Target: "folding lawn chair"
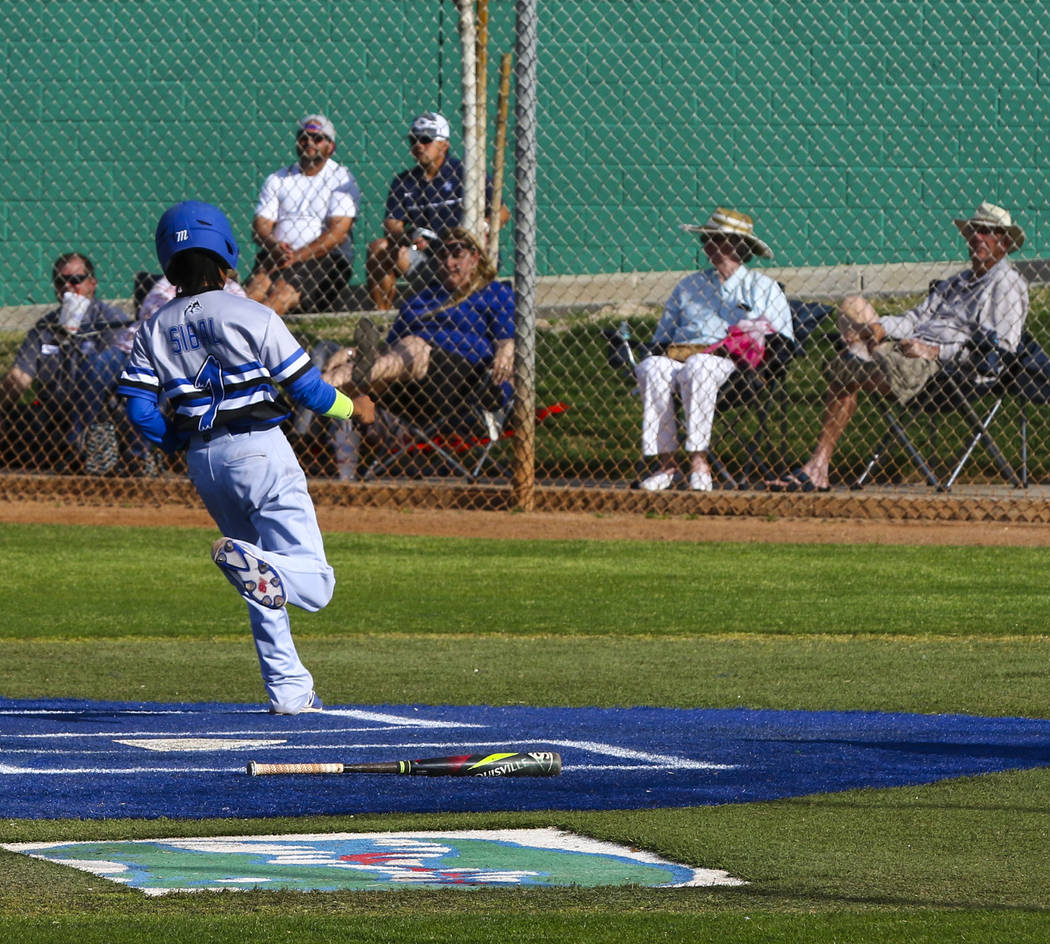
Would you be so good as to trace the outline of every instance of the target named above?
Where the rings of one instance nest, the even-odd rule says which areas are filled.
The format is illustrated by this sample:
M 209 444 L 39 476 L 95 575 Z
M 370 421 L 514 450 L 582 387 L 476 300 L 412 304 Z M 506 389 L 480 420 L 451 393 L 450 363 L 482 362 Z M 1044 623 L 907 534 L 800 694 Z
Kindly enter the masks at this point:
M 441 461 L 445 471 L 460 476 L 468 482 L 475 482 L 488 464 L 497 474 L 507 475 L 505 468 L 495 460 L 493 451 L 500 442 L 516 435 L 508 425 L 514 399 L 507 392 L 508 385 L 499 386 L 493 383 L 490 371 L 486 371 L 476 384 L 467 386 L 461 397 L 443 400 L 430 384 L 412 384 L 390 396 L 381 398 L 377 415 L 383 416 L 387 428 L 394 431 L 381 453 L 367 468 L 364 474 L 366 480 L 373 480 L 399 461 L 410 459 L 426 461 L 436 455 Z M 557 402 L 535 410 L 537 423 L 566 412 L 569 408 L 565 403 Z
M 379 397 L 378 407 L 387 414 L 387 426 L 397 431 L 388 447 L 365 469 L 364 478 L 373 479 L 407 456 L 418 458 L 437 455 L 444 464 L 444 469 L 473 482 L 490 461 L 494 447 L 502 439 L 511 403 L 508 392 L 493 381 L 490 369 L 471 377 L 463 377 L 452 383 L 424 377 L 422 381 L 396 384 Z
M 1029 424 L 1029 406 L 1050 404 L 1050 355 L 1029 332 L 1024 331 L 1018 351 L 1013 359 L 1006 382 L 1010 396 L 1019 402 L 1019 428 L 1021 443 L 1021 482 L 1023 489 L 1029 486 L 1029 444 L 1028 440 Z
M 885 421 L 886 429 L 864 469 L 851 488 L 862 489 L 887 454 L 890 445 L 896 440 L 929 485 L 939 491 L 950 492 L 978 445 L 982 445 L 1007 482 L 1018 488 L 1027 487 L 1027 403 L 1050 402 L 1050 359 L 1028 332 L 1024 332 L 1018 352 L 1012 354 L 1001 349 L 995 332 L 980 331 L 970 341 L 968 358 L 943 370 L 903 409 L 886 397 L 875 397 L 876 407 Z M 1022 472 L 1019 476 L 991 434 L 992 423 L 1008 398 L 1017 398 L 1021 405 L 1021 436 Z M 945 414 L 958 414 L 967 426 L 966 440 L 958 457 L 942 478 L 934 469 L 938 462 L 937 421 Z M 926 451 L 922 450 L 910 430 L 924 415 L 929 421 Z M 1026 378 L 1025 363 L 1030 368 Z
M 749 488 L 752 479 L 763 480 L 783 474 L 787 470 L 788 398 L 784 383 L 790 363 L 805 353 L 807 343 L 817 327 L 834 309 L 831 305 L 790 299 L 795 341 L 774 334 L 766 339 L 767 353 L 758 369 L 738 368 L 720 390 L 716 412 L 716 424 L 725 411 L 737 411 L 756 405 L 756 430 L 749 436 L 742 435 L 738 423 L 720 424 L 721 440 L 713 442 L 707 458 L 713 470 L 730 488 Z M 618 327 L 605 329 L 603 333 L 607 340 L 607 360 L 611 366 L 635 383 L 634 369 L 639 359 L 653 353 L 647 346 L 640 346 L 636 353 L 632 343 L 630 326 L 624 321 Z M 741 473 L 735 477 L 719 455 L 718 444 L 731 437 L 737 446 L 734 452 L 747 457 L 739 464 Z M 770 419 L 775 410 L 779 423 L 779 441 L 772 462 L 769 455 Z

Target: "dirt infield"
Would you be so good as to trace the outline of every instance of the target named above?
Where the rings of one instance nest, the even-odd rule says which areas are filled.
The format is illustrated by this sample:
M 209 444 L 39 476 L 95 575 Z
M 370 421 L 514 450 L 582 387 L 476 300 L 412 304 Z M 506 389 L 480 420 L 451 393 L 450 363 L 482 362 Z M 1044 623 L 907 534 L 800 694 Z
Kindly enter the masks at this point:
M 323 530 L 396 535 L 545 539 L 638 540 L 692 542 L 730 541 L 751 542 L 1016 546 L 1036 547 L 1050 545 L 1050 524 L 1020 522 L 902 521 L 772 517 L 662 516 L 557 512 L 526 513 L 423 508 L 395 509 L 318 505 L 319 519 Z M 84 525 L 211 527 L 211 519 L 201 507 L 80 505 L 51 501 L 0 501 L 0 523 L 62 523 Z

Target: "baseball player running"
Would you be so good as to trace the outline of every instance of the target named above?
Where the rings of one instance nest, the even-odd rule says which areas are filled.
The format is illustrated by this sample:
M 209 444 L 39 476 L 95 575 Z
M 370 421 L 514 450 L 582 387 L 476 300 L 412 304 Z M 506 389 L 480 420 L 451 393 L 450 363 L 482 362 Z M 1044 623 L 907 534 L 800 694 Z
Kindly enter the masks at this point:
M 145 437 L 170 453 L 186 447 L 189 477 L 223 535 L 213 545 L 211 558 L 246 601 L 263 678 L 273 713 L 290 714 L 322 710 L 323 704 L 313 689 L 313 679 L 296 652 L 285 604 L 316 612 L 331 600 L 335 583 L 302 469 L 278 424 L 289 415 L 276 385 L 298 403 L 316 412 L 344 420 L 355 414 L 366 423 L 374 420 L 374 403 L 363 395 L 352 400 L 325 382 L 279 316 L 259 303 L 223 292 L 228 270 L 236 268 L 239 251 L 228 220 L 218 207 L 190 200 L 167 209 L 156 228 L 156 251 L 163 273 L 177 288 L 177 296 L 140 327 L 119 386 L 130 420 Z M 161 390 L 171 403 L 175 416 L 170 420 L 157 406 Z

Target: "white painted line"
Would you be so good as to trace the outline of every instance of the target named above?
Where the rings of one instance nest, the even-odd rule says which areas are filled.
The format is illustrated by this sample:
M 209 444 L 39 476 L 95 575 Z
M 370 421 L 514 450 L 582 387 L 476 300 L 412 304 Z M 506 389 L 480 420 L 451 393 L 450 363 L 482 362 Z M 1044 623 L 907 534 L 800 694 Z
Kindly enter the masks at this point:
M 645 761 L 655 766 L 665 766 L 678 768 L 724 770 L 735 769 L 737 765 L 716 764 L 704 761 L 696 761 L 681 757 L 634 750 L 600 742 L 561 740 L 553 740 L 549 743 L 555 746 L 573 748 L 613 757 Z
M 75 717 L 87 714 L 96 714 L 103 709 L 91 708 L 84 709 L 0 709 L 0 715 L 21 716 L 58 716 Z M 214 709 L 206 710 L 165 709 L 161 710 L 125 709 L 112 709 L 108 712 L 115 715 L 172 715 L 213 713 Z M 232 708 L 231 711 L 252 712 L 260 712 L 259 708 L 243 709 Z
M 381 713 L 352 709 L 330 709 L 326 708 L 324 712 L 325 716 L 338 716 L 358 719 L 365 721 L 375 721 L 383 724 L 425 728 L 484 728 L 488 725 L 472 723 L 409 717 L 386 713 Z
M 230 730 L 204 732 L 211 736 L 220 737 L 246 737 L 270 735 L 319 735 L 357 733 L 367 733 L 378 734 L 396 730 L 415 730 L 430 726 L 405 724 L 400 726 L 382 727 L 292 728 L 268 727 L 264 729 Z M 46 733 L 0 733 L 0 742 L 8 739 L 33 740 L 90 738 L 139 737 L 187 737 L 198 736 L 203 733 L 199 727 L 193 730 L 179 731 L 162 731 L 152 730 L 118 731 L 109 730 L 92 732 L 78 731 L 65 731 Z M 483 728 L 487 726 L 462 723 L 444 725 L 444 727 Z
M 229 767 L 168 767 L 155 767 L 105 768 L 99 767 L 50 769 L 46 768 L 22 768 L 0 764 L 0 775 L 101 775 L 157 774 L 214 773 L 245 773 L 245 766 Z
M 151 751 L 175 753 L 184 752 L 208 752 L 268 748 L 275 748 L 285 744 L 286 740 L 259 739 L 172 738 L 118 739 L 116 743 Z

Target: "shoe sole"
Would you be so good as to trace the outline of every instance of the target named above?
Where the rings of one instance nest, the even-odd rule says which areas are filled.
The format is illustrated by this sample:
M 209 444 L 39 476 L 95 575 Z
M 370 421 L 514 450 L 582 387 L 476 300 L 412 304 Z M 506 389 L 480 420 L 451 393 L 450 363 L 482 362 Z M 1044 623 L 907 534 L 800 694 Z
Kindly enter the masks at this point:
M 232 539 L 224 538 L 217 541 L 213 547 L 212 559 L 224 575 L 242 596 L 270 609 L 279 609 L 285 606 L 286 600 L 281 577 L 268 563 L 250 552 Z

